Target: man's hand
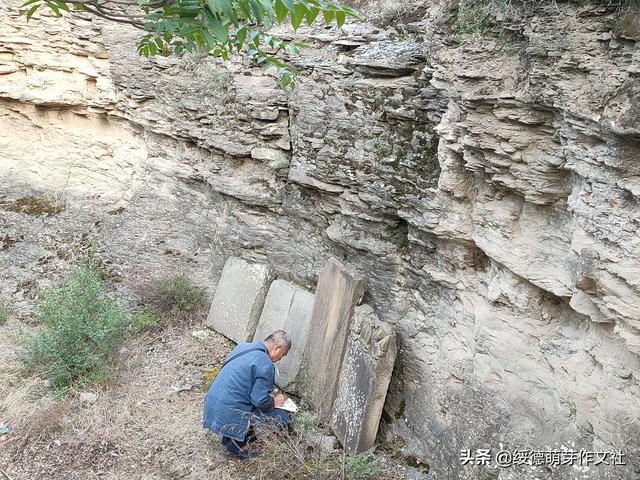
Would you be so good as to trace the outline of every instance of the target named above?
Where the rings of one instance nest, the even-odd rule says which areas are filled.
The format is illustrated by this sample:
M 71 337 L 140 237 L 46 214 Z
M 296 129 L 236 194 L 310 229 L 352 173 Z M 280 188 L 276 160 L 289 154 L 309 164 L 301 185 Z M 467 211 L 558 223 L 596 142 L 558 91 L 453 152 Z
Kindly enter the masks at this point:
M 274 403 L 275 407 L 280 407 L 284 405 L 286 399 L 285 395 L 284 395 L 280 393 L 274 396 Z

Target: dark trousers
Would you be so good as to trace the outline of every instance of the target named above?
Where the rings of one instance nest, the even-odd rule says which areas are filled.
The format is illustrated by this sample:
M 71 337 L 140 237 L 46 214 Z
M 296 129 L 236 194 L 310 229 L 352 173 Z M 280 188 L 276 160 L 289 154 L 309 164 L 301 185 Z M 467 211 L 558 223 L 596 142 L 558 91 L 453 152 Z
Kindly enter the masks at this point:
M 254 423 L 258 426 L 265 426 L 269 428 L 277 427 L 275 428 L 285 429 L 291 424 L 292 420 L 291 415 L 287 411 L 277 408 L 268 413 L 261 413 Z M 243 450 L 247 445 L 257 440 L 257 437 L 253 425 L 250 425 L 244 440 L 240 441 L 227 437 L 223 436 L 221 440 L 222 444 L 230 454 L 244 458 L 249 458 L 253 455 Z

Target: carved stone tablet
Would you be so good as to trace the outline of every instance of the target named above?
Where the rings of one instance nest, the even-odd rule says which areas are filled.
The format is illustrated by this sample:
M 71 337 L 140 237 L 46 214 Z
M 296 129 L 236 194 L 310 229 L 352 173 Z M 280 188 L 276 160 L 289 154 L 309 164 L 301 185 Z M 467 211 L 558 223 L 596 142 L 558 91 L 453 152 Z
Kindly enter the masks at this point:
M 284 330 L 290 335 L 292 346 L 287 355 L 275 364 L 276 368 L 276 384 L 287 392 L 293 393 L 297 392 L 297 378 L 301 365 L 309 330 L 314 300 L 314 295 L 307 291 L 284 280 L 275 280 L 270 287 L 253 341 L 263 340 L 276 330 Z
M 375 441 L 382 412 L 397 353 L 396 335 L 392 325 L 379 320 L 372 307 L 365 305 L 356 308 L 347 346 L 347 350 L 340 374 L 337 397 L 333 405 L 331 423 L 332 429 L 348 453 L 358 453 L 372 447 Z
M 207 320 L 207 325 L 237 343 L 252 341 L 263 307 L 269 286 L 275 275 L 270 267 L 258 264 L 252 264 L 235 257 L 230 257 L 226 262 L 213 300 Z
M 331 258 L 325 265 L 319 275 L 307 345 L 305 352 L 301 377 L 303 387 L 299 392 L 307 398 L 321 420 L 329 420 L 331 408 L 336 393 L 339 374 L 346 346 L 353 310 L 363 297 L 364 289 L 362 277 L 351 272 L 338 260 Z

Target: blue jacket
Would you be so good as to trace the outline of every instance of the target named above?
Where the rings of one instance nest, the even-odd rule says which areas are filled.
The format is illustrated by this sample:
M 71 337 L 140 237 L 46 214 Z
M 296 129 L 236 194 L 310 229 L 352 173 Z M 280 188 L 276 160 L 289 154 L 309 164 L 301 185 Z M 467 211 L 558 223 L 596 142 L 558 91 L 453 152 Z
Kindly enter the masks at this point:
M 222 368 L 211 385 L 205 397 L 204 405 L 203 426 L 222 436 L 231 437 L 238 441 L 244 441 L 251 417 L 262 412 L 271 412 L 274 407 L 274 401 L 270 394 L 274 390 L 275 368 L 267 353 L 267 349 L 262 341 L 250 343 L 241 343 L 228 355 L 225 361 L 242 352 L 252 349 L 259 349 L 248 353 L 232 360 Z

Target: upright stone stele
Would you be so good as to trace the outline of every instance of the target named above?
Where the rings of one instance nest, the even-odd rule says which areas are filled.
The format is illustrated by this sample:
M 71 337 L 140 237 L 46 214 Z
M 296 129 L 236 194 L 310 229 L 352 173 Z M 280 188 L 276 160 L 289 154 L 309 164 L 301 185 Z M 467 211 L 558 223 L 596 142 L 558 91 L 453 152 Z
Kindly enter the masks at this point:
M 312 317 L 301 371 L 299 376 L 302 385 L 299 393 L 306 398 L 317 413 L 320 420 L 328 421 L 336 392 L 338 379 L 345 349 L 354 307 L 361 301 L 364 291 L 362 276 L 351 273 L 339 260 L 330 257 L 320 273 L 315 295 Z
M 367 304 L 356 308 L 347 345 L 347 349 L 340 374 L 337 396 L 333 405 L 331 423 L 332 429 L 347 452 L 351 454 L 361 452 L 370 448 L 374 445 L 383 408 L 397 353 L 396 335 L 392 325 L 379 320 L 372 307 Z
M 265 265 L 249 263 L 239 258 L 229 257 L 225 264 L 214 297 L 207 320 L 207 325 L 223 335 L 237 343 L 251 341 L 254 336 L 257 324 L 261 314 L 269 286 L 275 276 L 275 272 L 269 267 Z
M 276 384 L 285 391 L 296 394 L 298 385 L 297 381 L 305 346 L 308 336 L 314 300 L 314 295 L 307 291 L 284 280 L 275 280 L 270 287 L 253 341 L 263 340 L 274 331 L 281 329 L 288 333 L 292 342 L 292 347 L 287 355 L 275 364 L 276 368 Z

